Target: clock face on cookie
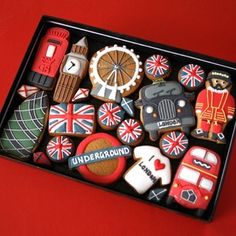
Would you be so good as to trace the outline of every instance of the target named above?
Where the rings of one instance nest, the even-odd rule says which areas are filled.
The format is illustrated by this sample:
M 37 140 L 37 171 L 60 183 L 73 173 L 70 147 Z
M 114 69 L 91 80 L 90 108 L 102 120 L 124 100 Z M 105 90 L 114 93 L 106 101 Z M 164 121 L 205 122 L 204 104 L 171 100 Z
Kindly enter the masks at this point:
M 63 72 L 75 75 L 78 75 L 80 71 L 81 65 L 81 64 L 78 58 L 70 56 L 68 57 L 63 69 Z

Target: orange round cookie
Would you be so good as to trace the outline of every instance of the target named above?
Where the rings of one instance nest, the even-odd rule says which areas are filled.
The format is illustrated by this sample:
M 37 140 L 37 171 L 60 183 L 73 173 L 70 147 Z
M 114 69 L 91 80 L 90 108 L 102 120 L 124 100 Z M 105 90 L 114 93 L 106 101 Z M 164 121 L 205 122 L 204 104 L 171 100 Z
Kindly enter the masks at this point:
M 126 163 L 125 157 L 121 156 L 113 159 L 104 160 L 84 165 L 77 167 L 77 169 L 82 176 L 86 179 L 93 182 L 104 185 L 113 183 L 120 178 L 125 169 Z M 76 155 L 80 155 L 86 153 L 90 153 L 94 151 L 105 150 L 103 149 L 114 147 L 122 145 L 116 138 L 108 134 L 104 133 L 97 133 L 92 135 L 91 135 L 83 140 L 79 145 L 77 149 Z

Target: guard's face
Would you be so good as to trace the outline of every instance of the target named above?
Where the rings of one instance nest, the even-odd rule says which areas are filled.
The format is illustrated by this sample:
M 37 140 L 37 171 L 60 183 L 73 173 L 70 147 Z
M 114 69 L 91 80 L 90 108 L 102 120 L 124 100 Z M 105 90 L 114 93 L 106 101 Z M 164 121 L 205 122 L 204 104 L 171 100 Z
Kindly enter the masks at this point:
M 228 82 L 224 80 L 214 78 L 213 77 L 210 81 L 211 86 L 215 89 L 220 90 L 222 90 L 228 88 L 230 86 Z

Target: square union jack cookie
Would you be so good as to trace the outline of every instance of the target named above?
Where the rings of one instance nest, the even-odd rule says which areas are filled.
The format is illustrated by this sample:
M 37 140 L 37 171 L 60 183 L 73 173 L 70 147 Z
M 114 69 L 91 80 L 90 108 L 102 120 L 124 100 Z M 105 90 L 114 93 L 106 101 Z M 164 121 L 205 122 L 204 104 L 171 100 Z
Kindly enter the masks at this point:
M 49 119 L 49 123 L 48 128 L 49 134 L 56 136 L 61 135 L 83 137 L 87 136 L 91 134 L 95 131 L 95 109 L 93 105 L 78 103 L 74 104 L 70 103 L 69 104 L 63 103 L 58 104 L 50 106 Z

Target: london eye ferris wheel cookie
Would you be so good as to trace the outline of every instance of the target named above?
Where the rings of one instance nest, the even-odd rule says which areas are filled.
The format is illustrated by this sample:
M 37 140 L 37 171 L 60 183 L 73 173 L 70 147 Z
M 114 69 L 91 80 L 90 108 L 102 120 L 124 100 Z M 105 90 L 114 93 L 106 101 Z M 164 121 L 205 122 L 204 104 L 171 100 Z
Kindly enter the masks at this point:
M 142 63 L 139 59 L 139 55 L 136 55 L 132 49 L 130 50 L 124 46 L 120 46 L 114 45 L 115 46 L 106 47 L 96 52 L 93 56 L 90 62 L 90 66 L 89 71 L 90 77 L 93 87 L 91 93 L 91 95 L 103 101 L 114 102 L 119 103 L 123 97 L 127 96 L 134 92 L 142 82 L 144 71 L 143 73 Z

